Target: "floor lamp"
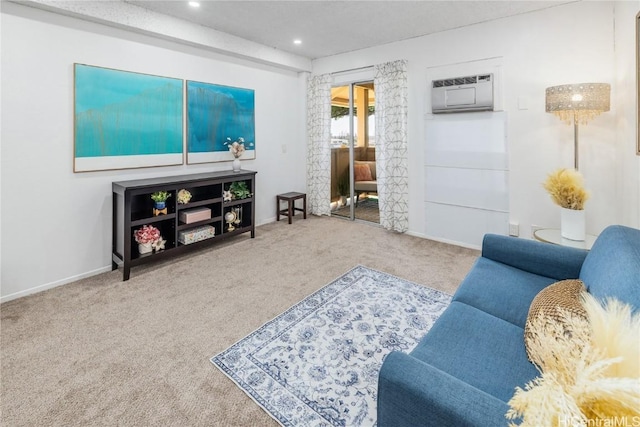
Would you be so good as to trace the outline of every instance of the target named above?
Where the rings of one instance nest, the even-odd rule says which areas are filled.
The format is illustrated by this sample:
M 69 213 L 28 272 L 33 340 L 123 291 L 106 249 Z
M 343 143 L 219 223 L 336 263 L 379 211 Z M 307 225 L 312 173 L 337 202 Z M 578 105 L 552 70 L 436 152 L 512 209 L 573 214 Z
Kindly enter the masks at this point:
M 578 84 L 569 84 L 550 87 L 546 89 L 546 112 L 553 113 L 568 124 L 574 123 L 574 168 L 578 170 L 579 151 L 578 146 L 579 124 L 585 125 L 596 116 L 603 112 L 610 110 L 610 85 L 605 83 L 582 83 Z

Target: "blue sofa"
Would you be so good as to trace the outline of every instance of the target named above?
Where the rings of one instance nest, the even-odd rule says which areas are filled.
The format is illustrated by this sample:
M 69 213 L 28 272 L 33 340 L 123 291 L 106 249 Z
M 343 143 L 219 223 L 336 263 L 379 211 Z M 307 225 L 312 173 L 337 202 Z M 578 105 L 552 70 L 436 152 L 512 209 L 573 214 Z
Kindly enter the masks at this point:
M 378 390 L 378 427 L 460 426 L 505 426 L 509 424 L 505 416 L 516 386 L 522 387 L 539 374 L 527 357 L 524 345 L 523 331 L 530 304 L 538 292 L 556 281 L 569 278 L 580 278 L 591 294 L 599 298 L 611 296 L 632 305 L 637 313 L 640 306 L 640 230 L 619 226 L 610 226 L 598 237 L 591 251 L 587 251 L 528 240 L 496 235 L 486 235 L 483 242 L 482 253 L 454 295 L 451 304 L 411 353 L 393 352 L 385 358 L 379 375 Z

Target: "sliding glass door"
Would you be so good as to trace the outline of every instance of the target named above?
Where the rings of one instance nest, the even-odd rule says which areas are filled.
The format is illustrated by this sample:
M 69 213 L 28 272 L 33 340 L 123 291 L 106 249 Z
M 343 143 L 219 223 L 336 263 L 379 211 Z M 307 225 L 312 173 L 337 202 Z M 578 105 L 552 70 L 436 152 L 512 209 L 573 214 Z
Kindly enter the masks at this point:
M 354 220 L 356 219 L 379 223 L 379 214 L 377 200 L 375 157 L 375 130 L 374 126 L 375 96 L 373 81 L 352 83 L 332 88 L 331 153 L 331 203 L 332 215 Z

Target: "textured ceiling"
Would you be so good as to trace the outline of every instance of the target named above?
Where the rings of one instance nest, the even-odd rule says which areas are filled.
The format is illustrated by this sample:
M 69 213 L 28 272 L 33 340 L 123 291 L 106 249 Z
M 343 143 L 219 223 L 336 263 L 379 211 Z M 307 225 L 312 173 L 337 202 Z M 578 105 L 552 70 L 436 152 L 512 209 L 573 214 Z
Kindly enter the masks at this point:
M 199 9 L 190 7 L 187 1 L 143 1 L 125 0 L 127 3 L 192 22 L 287 52 L 314 59 L 407 39 L 433 33 L 555 6 L 574 1 L 342 1 L 269 1 L 235 1 L 201 0 Z M 292 41 L 298 37 L 303 43 L 297 47 Z

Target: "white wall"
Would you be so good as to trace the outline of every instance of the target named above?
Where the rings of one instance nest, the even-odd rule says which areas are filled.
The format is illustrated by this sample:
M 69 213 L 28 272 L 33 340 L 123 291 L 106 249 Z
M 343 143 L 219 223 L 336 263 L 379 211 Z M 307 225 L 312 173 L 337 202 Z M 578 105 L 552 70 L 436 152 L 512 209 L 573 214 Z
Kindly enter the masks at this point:
M 110 269 L 111 259 L 111 181 L 231 169 L 231 162 L 197 165 L 73 174 L 73 66 L 75 62 L 124 70 L 254 89 L 256 106 L 256 160 L 243 161 L 243 168 L 257 171 L 256 222 L 261 224 L 275 219 L 275 195 L 280 192 L 305 190 L 304 77 L 293 73 L 125 31 L 14 4 L 3 2 L 1 15 L 2 63 L 1 137 L 2 246 L 1 295 L 3 301 Z
M 616 60 L 616 86 L 621 89 L 617 91 L 615 101 L 619 111 L 616 117 L 616 143 L 617 153 L 620 163 L 616 176 L 620 185 L 618 191 L 618 195 L 621 199 L 620 222 L 640 228 L 640 156 L 633 154 L 636 152 L 637 102 L 636 57 L 636 37 L 635 16 L 640 10 L 640 1 L 620 1 L 615 3 L 616 31 L 615 38 Z M 629 197 L 635 193 L 636 197 Z
M 318 74 L 371 65 L 397 59 L 409 59 L 409 153 L 410 233 L 423 236 L 427 219 L 423 208 L 424 180 L 424 114 L 429 112 L 426 107 L 429 94 L 427 84 L 428 70 L 436 67 L 501 57 L 503 62 L 502 87 L 506 115 L 510 173 L 510 199 L 509 208 L 511 221 L 520 222 L 520 237 L 530 237 L 530 225 L 559 227 L 559 212 L 541 186 L 547 174 L 559 167 L 573 167 L 573 128 L 562 123 L 554 116 L 545 112 L 545 88 L 554 85 L 585 82 L 607 82 L 612 84 L 612 108 L 581 129 L 581 170 L 593 198 L 587 203 L 587 232 L 597 234 L 609 224 L 618 223 L 640 226 L 637 208 L 640 196 L 636 185 L 623 185 L 621 176 L 613 172 L 625 164 L 624 178 L 637 179 L 639 166 L 628 147 L 630 141 L 619 141 L 620 135 L 616 129 L 621 111 L 621 96 L 628 105 L 636 94 L 620 95 L 629 88 L 616 74 L 616 65 L 636 60 L 627 41 L 624 51 L 614 51 L 614 18 L 632 21 L 637 9 L 637 1 L 632 2 L 633 7 L 624 4 L 624 10 L 614 10 L 615 3 L 602 1 L 573 3 L 544 10 L 336 56 L 314 60 L 313 73 Z M 630 125 L 630 131 L 635 135 L 635 125 Z M 624 114 L 629 121 L 632 114 Z

